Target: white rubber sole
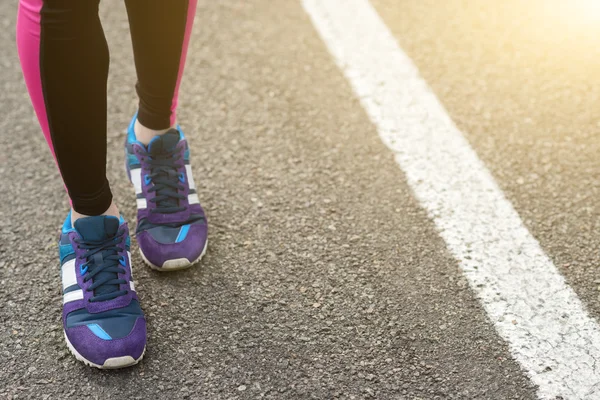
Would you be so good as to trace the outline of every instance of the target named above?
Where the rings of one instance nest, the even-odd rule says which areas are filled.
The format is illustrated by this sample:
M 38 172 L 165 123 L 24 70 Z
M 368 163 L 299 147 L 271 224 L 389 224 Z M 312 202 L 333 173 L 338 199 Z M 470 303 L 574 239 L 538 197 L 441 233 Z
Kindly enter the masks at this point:
M 96 364 L 90 361 L 85 358 L 79 353 L 77 351 L 70 342 L 66 334 L 63 330 L 66 343 L 69 350 L 75 357 L 78 360 L 91 367 L 94 367 L 100 369 L 116 369 L 123 368 L 135 365 L 144 357 L 145 352 L 146 348 L 145 347 L 140 357 L 137 360 L 130 356 L 125 356 L 110 358 L 105 361 L 103 365 Z
M 199 262 L 206 253 L 208 246 L 208 238 L 202 252 L 198 258 L 192 261 L 188 260 L 187 258 L 183 258 L 168 260 L 163 263 L 162 267 L 157 266 L 149 261 L 144 254 L 140 247 L 139 252 L 144 262 L 151 268 L 158 271 L 174 271 L 179 270 L 186 269 Z

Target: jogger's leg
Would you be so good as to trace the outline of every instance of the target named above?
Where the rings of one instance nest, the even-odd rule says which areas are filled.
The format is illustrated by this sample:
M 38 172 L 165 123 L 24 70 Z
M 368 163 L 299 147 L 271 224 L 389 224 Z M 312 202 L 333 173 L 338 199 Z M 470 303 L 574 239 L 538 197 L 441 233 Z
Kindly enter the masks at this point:
M 196 8 L 197 0 L 171 0 L 167 2 L 163 0 L 126 0 L 138 79 L 137 90 L 140 101 L 136 133 L 138 139 L 146 144 L 156 135 L 164 133 L 176 124 L 176 110 L 178 102 L 178 95 Z
M 138 80 L 137 89 L 140 100 L 138 115 L 129 126 L 126 147 L 130 178 L 136 190 L 138 214 L 137 240 L 142 257 L 151 267 L 162 271 L 186 268 L 199 261 L 206 251 L 208 230 L 205 213 L 201 206 L 192 174 L 189 147 L 181 128 L 169 129 L 176 126 L 176 110 L 180 85 L 196 8 L 196 0 L 126 0 L 130 23 Z
M 74 208 L 68 215 L 63 226 L 58 244 L 63 293 L 62 323 L 67 346 L 77 359 L 97 368 L 118 368 L 136 364 L 143 356 L 146 344 L 146 322 L 132 281 L 129 231 L 127 225 L 111 202 L 112 197 L 106 177 L 106 87 L 109 57 L 106 43 L 98 15 L 98 0 L 20 0 L 18 18 L 17 38 L 20 58 L 28 89 L 45 136 L 57 162 Z M 78 220 L 78 213 L 92 215 Z
M 17 46 L 26 83 L 43 132 L 57 163 L 75 212 L 88 215 L 98 215 L 104 213 L 111 206 L 112 196 L 106 176 L 106 89 L 109 61 L 108 49 L 98 14 L 99 0 L 20 0 L 17 23 Z

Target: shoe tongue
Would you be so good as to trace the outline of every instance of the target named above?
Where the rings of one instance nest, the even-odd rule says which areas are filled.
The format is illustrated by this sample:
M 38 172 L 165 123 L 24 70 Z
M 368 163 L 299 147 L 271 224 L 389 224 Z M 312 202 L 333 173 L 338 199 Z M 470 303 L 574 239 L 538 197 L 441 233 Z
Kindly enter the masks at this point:
M 92 216 L 81 218 L 75 221 L 74 226 L 75 229 L 84 240 L 91 241 L 98 241 L 105 240 L 116 235 L 118 230 L 120 221 L 117 217 L 111 216 Z
M 169 129 L 165 134 L 158 136 L 154 137 L 150 142 L 148 146 L 148 150 L 150 154 L 155 155 L 170 151 L 174 149 L 179 141 L 180 136 L 178 131 L 175 129 Z
M 102 241 L 115 236 L 118 230 L 120 223 L 120 219 L 113 216 L 94 216 L 90 217 L 80 218 L 74 223 L 74 228 L 85 241 Z M 111 285 L 105 284 L 98 287 L 94 290 L 94 295 L 100 295 L 113 292 L 119 290 L 119 285 Z M 104 262 L 103 258 L 107 256 L 105 251 L 94 254 L 92 258 L 94 262 L 90 264 L 90 271 L 93 271 L 96 266 Z M 93 278 L 93 282 L 99 279 L 118 279 L 118 274 L 111 272 L 101 272 Z

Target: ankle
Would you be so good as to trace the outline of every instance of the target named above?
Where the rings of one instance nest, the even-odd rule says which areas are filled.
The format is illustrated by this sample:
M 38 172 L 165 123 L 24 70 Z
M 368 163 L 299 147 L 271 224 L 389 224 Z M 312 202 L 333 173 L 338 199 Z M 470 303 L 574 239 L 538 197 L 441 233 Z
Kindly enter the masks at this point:
M 164 134 L 171 129 L 175 128 L 176 124 L 166 129 L 156 130 L 151 129 L 144 126 L 136 119 L 134 127 L 134 132 L 137 140 L 143 144 L 147 146 L 154 137 L 159 136 Z
M 108 209 L 103 213 L 99 215 L 103 215 L 112 216 L 119 218 L 120 218 L 120 214 L 118 208 L 114 202 L 112 202 Z M 71 211 L 71 221 L 73 225 L 77 219 L 82 218 L 89 217 L 90 215 L 81 214 L 76 211 L 72 208 Z

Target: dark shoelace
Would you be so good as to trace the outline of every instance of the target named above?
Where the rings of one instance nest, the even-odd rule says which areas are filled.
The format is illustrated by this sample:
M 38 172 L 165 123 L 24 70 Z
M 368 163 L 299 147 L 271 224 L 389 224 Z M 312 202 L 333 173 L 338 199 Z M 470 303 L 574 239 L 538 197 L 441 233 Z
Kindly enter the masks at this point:
M 96 302 L 114 299 L 120 296 L 127 294 L 128 290 L 119 290 L 119 285 L 128 283 L 123 279 L 119 279 L 117 274 L 122 274 L 126 273 L 125 267 L 126 263 L 124 258 L 117 254 L 125 249 L 120 246 L 125 230 L 120 230 L 115 236 L 99 241 L 79 239 L 74 240 L 80 248 L 88 250 L 84 255 L 85 263 L 81 267 L 84 283 L 92 279 L 92 284 L 85 290 L 94 292 L 94 296 L 90 298 L 89 302 Z
M 156 207 L 150 211 L 153 213 L 163 213 L 168 214 L 183 211 L 187 208 L 179 205 L 179 201 L 187 198 L 177 191 L 184 191 L 184 186 L 180 184 L 184 178 L 183 174 L 178 174 L 177 169 L 184 166 L 181 154 L 177 148 L 171 150 L 165 150 L 159 154 L 152 154 L 146 153 L 147 159 L 144 160 L 148 165 L 151 172 L 147 177 L 152 181 L 153 185 L 147 192 L 156 192 L 155 197 L 149 201 L 156 203 Z

